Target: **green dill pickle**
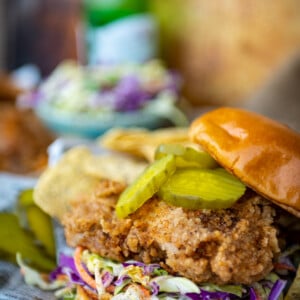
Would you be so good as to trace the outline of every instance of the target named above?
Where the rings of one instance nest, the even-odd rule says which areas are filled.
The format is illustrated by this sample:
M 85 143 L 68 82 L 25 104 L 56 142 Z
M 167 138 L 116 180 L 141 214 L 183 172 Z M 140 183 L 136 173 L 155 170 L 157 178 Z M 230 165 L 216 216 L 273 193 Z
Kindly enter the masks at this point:
M 176 170 L 175 159 L 174 155 L 166 155 L 153 163 L 129 186 L 125 190 L 120 196 L 116 206 L 116 213 L 119 218 L 124 218 L 135 211 L 140 207 L 158 191 L 160 187 Z
M 168 154 L 173 154 L 176 158 L 176 167 L 198 167 L 208 169 L 219 167 L 217 163 L 207 152 L 195 149 L 191 147 L 187 147 L 179 144 L 161 144 L 156 150 L 155 155 L 155 159 L 159 159 Z
M 20 253 L 25 260 L 31 265 L 35 267 L 40 270 L 49 271 L 55 269 L 55 260 L 51 258 L 47 255 L 36 245 L 33 237 L 30 232 L 22 228 L 19 223 L 18 218 L 14 214 L 8 213 L 0 213 L 0 241 L 1 239 L 0 248 L 0 254 L 4 255 L 11 259 L 16 257 L 16 253 Z
M 18 197 L 18 205 L 17 210 L 19 218 L 21 225 L 26 228 L 32 231 L 32 232 L 39 242 L 44 246 L 46 251 L 51 257 L 55 257 L 55 243 L 53 230 L 52 225 L 51 217 L 43 211 L 34 203 L 33 196 L 33 189 L 26 189 L 21 192 Z
M 158 196 L 164 201 L 172 205 L 190 209 L 223 209 L 232 206 L 244 193 L 246 188 L 244 184 L 239 181 L 239 180 L 224 169 L 220 168 L 209 170 L 210 169 L 190 168 L 185 168 L 183 169 L 177 169 L 175 173 L 161 186 L 158 192 Z

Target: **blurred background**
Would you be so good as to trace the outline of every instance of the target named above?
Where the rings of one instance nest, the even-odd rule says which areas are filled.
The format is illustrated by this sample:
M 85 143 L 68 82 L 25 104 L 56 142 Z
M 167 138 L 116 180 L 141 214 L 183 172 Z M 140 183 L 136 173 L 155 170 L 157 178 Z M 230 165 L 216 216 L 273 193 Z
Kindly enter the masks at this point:
M 300 5 L 298 0 L 276 0 L 270 1 L 248 0 L 244 1 L 194 0 L 153 0 L 143 1 L 99 1 L 91 0 L 82 2 L 78 0 L 2 0 L 0 6 L 1 21 L 0 48 L 0 66 L 3 71 L 11 71 L 25 64 L 36 64 L 44 78 L 64 59 L 77 59 L 84 63 L 87 55 L 83 39 L 79 32 L 83 22 L 88 21 L 91 27 L 100 26 L 104 23 L 92 21 L 93 16 L 87 12 L 89 6 L 97 10 L 97 1 L 108 7 L 113 3 L 122 3 L 124 8 L 138 14 L 144 9 L 154 14 L 159 27 L 160 42 L 158 55 L 171 67 L 179 70 L 185 80 L 184 92 L 188 100 L 195 104 L 212 103 L 220 104 L 227 103 L 239 103 L 255 92 L 284 62 L 298 51 L 300 42 Z M 144 8 L 140 4 L 135 6 L 134 2 L 141 3 L 145 2 Z
M 32 92 L 45 93 L 45 88 L 39 89 L 60 65 L 70 60 L 81 66 L 96 68 L 115 64 L 120 68 L 128 63 L 143 64 L 154 59 L 159 60 L 160 66 L 151 67 L 150 75 L 152 87 L 164 78 L 166 70 L 175 73 L 180 83 L 177 87 L 176 94 L 180 100 L 174 104 L 190 121 L 197 114 L 213 107 L 225 105 L 243 107 L 260 112 L 277 119 L 298 130 L 300 111 L 300 66 L 299 57 L 300 35 L 300 2 L 296 0 L 247 0 L 243 1 L 225 0 L 163 0 L 36 0 L 1 0 L 0 8 L 0 98 L 17 106 L 30 106 L 38 98 L 32 98 Z M 177 110 L 169 109 L 166 113 L 175 126 L 184 124 L 183 117 Z M 42 120 L 42 125 L 53 130 L 48 121 Z M 156 108 L 162 118 L 163 106 Z M 36 117 L 37 110 L 33 109 L 32 118 Z M 154 127 L 164 126 L 158 121 Z M 132 94 L 131 86 L 127 92 Z M 162 89 L 171 89 L 162 85 Z M 144 127 L 152 127 L 148 123 Z M 28 91 L 31 95 L 28 100 Z

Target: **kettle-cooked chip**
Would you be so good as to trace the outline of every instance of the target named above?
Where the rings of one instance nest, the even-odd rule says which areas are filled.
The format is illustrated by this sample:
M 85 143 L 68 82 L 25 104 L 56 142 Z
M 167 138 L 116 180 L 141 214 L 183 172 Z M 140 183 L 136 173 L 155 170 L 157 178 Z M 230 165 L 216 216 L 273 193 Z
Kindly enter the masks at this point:
M 89 198 L 95 190 L 102 178 L 120 182 L 126 185 L 132 182 L 147 166 L 146 162 L 137 161 L 133 158 L 118 154 L 102 154 L 98 156 L 91 153 L 88 148 L 81 146 L 70 149 L 64 154 L 56 165 L 47 168 L 41 175 L 34 190 L 34 200 L 45 212 L 54 217 L 60 219 L 69 208 L 69 204 L 73 201 L 82 200 Z
M 151 162 L 154 160 L 154 154 L 156 149 L 160 144 L 165 143 L 186 143 L 189 141 L 188 138 L 187 128 L 181 127 L 174 127 L 170 128 L 164 128 L 151 131 L 150 130 L 138 128 L 134 129 L 124 129 L 114 128 L 105 133 L 99 140 L 99 144 L 105 148 L 126 153 L 139 157 L 143 158 Z
M 34 200 L 45 212 L 54 217 L 61 218 L 63 214 L 67 211 L 70 201 L 78 199 L 91 192 L 99 181 L 99 177 L 95 177 L 86 173 L 84 169 L 85 162 L 91 155 L 90 151 L 84 147 L 79 147 L 70 150 L 63 155 L 59 162 L 55 165 L 46 169 L 40 177 L 34 190 Z
M 96 177 L 105 178 L 112 180 L 121 182 L 126 184 L 130 184 L 135 180 L 137 176 L 141 174 L 148 165 L 145 161 L 141 161 L 124 155 L 110 154 L 107 154 L 99 156 L 90 156 L 85 162 L 84 168 L 87 173 L 88 174 Z

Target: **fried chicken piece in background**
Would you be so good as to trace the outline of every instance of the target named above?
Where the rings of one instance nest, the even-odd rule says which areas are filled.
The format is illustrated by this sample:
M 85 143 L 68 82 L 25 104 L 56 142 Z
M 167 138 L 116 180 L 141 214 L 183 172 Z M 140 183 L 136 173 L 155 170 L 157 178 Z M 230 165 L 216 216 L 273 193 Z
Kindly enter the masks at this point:
M 1 120 L 0 127 L 0 171 L 9 172 L 19 174 L 32 174 L 43 170 L 47 165 L 48 157 L 47 152 L 47 148 L 54 139 L 54 135 L 47 129 L 44 126 L 31 110 L 20 110 L 12 104 L 8 104 L 4 102 L 0 104 L 0 116 Z
M 53 142 L 55 138 L 54 134 L 47 129 L 30 108 L 22 109 L 17 106 L 17 98 L 24 91 L 18 87 L 10 75 L 0 72 L 0 158 L 0 172 L 8 172 L 18 174 L 36 174 L 43 170 L 47 165 L 48 160 L 47 147 Z

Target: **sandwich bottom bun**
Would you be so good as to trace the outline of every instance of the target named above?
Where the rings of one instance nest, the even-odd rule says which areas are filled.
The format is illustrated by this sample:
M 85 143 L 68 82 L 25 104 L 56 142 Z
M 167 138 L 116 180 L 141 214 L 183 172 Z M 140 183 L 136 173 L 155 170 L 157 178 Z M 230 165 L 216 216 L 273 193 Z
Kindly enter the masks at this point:
M 192 141 L 199 144 L 210 154 L 226 169 L 237 177 L 252 189 L 283 208 L 299 217 L 300 217 L 300 134 L 290 129 L 286 126 L 264 116 L 248 111 L 240 109 L 224 107 L 209 112 L 194 120 L 190 127 L 189 134 Z

